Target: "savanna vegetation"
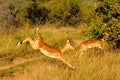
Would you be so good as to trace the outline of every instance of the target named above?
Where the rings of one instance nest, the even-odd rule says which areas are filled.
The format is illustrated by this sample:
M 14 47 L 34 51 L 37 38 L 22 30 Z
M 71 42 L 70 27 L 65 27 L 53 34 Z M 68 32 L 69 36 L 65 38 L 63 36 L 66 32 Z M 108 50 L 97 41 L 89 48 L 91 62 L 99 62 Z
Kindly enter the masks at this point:
M 120 45 L 120 0 L 0 0 L 0 80 L 119 80 L 120 78 L 120 49 L 119 51 Z M 36 34 L 36 28 L 39 27 L 39 35 L 43 41 L 52 46 L 60 49 L 65 45 L 67 40 L 70 40 L 71 44 L 75 46 L 74 40 L 78 40 L 82 41 L 92 39 L 99 39 L 103 37 L 106 33 L 110 36 L 106 40 L 108 44 L 106 48 L 106 55 L 100 50 L 96 48 L 94 49 L 88 49 L 85 53 L 81 58 L 77 57 L 74 57 L 76 50 L 68 50 L 62 55 L 65 59 L 76 67 L 76 70 L 72 70 L 65 65 L 65 64 L 60 61 L 56 59 L 52 59 L 44 55 L 38 50 L 34 51 L 28 43 L 20 46 L 16 46 L 16 43 L 23 40 L 27 37 L 31 37 L 32 39 L 36 39 L 37 35 Z M 79 45 L 76 49 L 80 48 Z

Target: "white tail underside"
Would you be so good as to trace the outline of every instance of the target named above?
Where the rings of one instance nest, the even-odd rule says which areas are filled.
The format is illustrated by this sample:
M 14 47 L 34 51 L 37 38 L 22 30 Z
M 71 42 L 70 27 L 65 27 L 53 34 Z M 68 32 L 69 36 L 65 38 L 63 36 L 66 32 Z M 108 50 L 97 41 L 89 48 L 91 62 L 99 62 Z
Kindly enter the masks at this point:
M 52 58 L 56 58 L 56 57 L 51 55 L 51 53 L 44 49 L 40 48 L 41 53 L 42 53 L 47 56 Z

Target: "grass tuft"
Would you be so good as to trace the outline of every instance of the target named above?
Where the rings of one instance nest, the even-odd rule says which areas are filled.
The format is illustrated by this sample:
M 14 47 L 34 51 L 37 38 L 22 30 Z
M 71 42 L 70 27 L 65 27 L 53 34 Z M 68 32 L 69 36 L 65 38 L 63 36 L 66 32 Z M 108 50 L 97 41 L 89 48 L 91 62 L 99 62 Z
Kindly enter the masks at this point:
M 34 62 L 35 61 L 30 61 L 29 63 L 31 64 L 25 63 L 21 64 L 17 66 L 15 66 L 6 70 L 1 70 L 0 73 L 1 80 L 2 80 L 2 78 L 6 76 L 10 76 L 8 80 L 10 80 L 11 77 L 12 79 L 13 80 L 120 80 L 120 54 L 120 50 L 116 50 L 107 51 L 107 52 L 104 56 L 102 51 L 98 49 L 89 49 L 83 54 L 81 58 L 77 57 L 74 57 L 75 53 L 75 51 L 70 50 L 65 52 L 63 55 L 63 58 L 76 67 L 76 70 L 73 70 L 68 67 L 62 62 L 56 59 L 52 59 L 42 54 L 41 53 L 39 50 L 34 51 L 28 43 L 27 45 L 27 43 L 20 46 L 16 46 L 16 42 L 24 40 L 27 37 L 31 37 L 32 39 L 36 39 L 37 35 L 36 34 L 36 28 L 25 26 L 27 27 L 18 28 L 14 30 L 12 30 L 7 33 L 3 35 L 1 32 L 0 37 L 0 67 L 12 64 L 16 59 L 21 58 L 23 58 L 20 60 L 18 60 L 18 62 L 22 61 L 22 59 L 29 59 L 39 57 L 39 59 Z M 83 34 L 83 29 L 85 32 L 85 28 L 84 30 L 83 27 L 74 28 L 70 27 L 65 27 L 57 28 L 53 26 L 51 27 L 47 25 L 43 25 L 45 26 L 39 26 L 39 34 L 43 41 L 52 46 L 57 48 L 61 48 L 65 45 L 67 40 L 70 39 L 70 41 L 73 45 L 74 44 L 73 41 L 76 40 L 81 40 L 83 41 L 88 39 L 88 36 L 85 36 L 84 32 Z M 9 75 L 13 74 L 12 75 L 14 74 L 14 77 Z M 13 32 L 11 31 L 15 31 L 15 33 Z

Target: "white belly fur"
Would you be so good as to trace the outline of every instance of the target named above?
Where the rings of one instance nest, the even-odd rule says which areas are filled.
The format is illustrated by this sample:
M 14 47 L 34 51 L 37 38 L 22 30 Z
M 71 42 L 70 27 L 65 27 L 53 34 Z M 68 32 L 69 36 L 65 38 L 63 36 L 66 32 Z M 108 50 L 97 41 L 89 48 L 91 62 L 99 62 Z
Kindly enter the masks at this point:
M 41 48 L 40 49 L 41 53 L 42 53 L 47 56 L 53 58 L 57 58 L 54 56 L 49 54 L 53 54 L 49 52 L 48 51 Z
M 88 46 L 88 48 L 96 48 L 94 47 L 103 48 L 100 46 Z

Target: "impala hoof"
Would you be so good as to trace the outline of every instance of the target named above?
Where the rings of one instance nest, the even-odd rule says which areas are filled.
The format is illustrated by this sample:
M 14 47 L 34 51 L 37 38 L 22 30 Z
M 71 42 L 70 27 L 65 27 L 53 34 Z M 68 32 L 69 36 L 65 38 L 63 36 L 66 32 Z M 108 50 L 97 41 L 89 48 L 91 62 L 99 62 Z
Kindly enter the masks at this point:
M 77 68 L 73 67 L 72 67 L 73 70 Z

